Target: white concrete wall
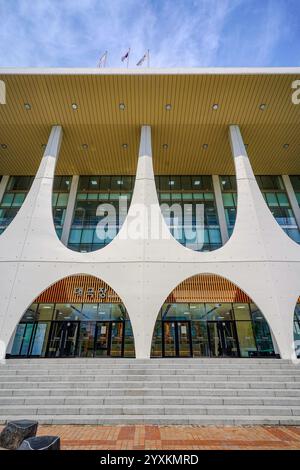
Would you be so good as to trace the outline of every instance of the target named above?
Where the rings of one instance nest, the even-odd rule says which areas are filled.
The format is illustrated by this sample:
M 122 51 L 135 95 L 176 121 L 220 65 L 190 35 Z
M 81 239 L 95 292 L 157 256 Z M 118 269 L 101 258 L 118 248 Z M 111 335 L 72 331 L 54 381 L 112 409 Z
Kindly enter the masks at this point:
M 237 218 L 233 234 L 223 247 L 212 252 L 195 252 L 181 245 L 171 236 L 160 211 L 153 174 L 151 143 L 151 130 L 149 126 L 142 126 L 136 179 L 132 201 L 127 218 L 115 239 L 103 249 L 88 253 L 79 253 L 68 249 L 57 238 L 53 224 L 51 200 L 52 196 L 52 185 L 63 131 L 59 125 L 52 128 L 47 146 L 35 179 L 23 205 L 16 217 L 0 237 L 0 340 L 7 345 L 16 326 L 24 312 L 36 297 L 49 286 L 65 276 L 84 273 L 99 277 L 111 286 L 122 299 L 128 311 L 132 323 L 137 357 L 144 358 L 149 357 L 153 330 L 159 310 L 167 296 L 180 282 L 196 274 L 211 273 L 223 276 L 236 284 L 249 295 L 258 306 L 269 323 L 282 358 L 294 358 L 293 341 L 293 318 L 295 304 L 300 293 L 300 247 L 285 234 L 274 219 L 261 194 L 252 171 L 238 126 L 232 125 L 228 131 L 236 170 L 238 194 Z M 161 225 L 162 235 L 158 240 L 146 234 L 138 240 L 126 239 L 125 233 L 132 225 L 132 219 L 141 228 L 145 228 L 150 219 L 145 214 L 150 207 L 157 218 L 156 225 Z M 156 228 L 152 222 L 151 230 Z M 138 214 L 137 207 L 142 209 Z

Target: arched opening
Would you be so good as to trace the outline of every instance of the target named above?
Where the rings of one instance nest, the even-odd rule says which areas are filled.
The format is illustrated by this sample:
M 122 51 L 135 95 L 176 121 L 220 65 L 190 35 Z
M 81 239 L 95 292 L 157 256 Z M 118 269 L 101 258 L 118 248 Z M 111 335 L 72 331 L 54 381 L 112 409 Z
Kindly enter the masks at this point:
M 63 279 L 52 285 L 36 298 L 23 315 L 14 335 L 9 352 L 8 357 L 45 357 L 49 358 L 70 357 L 135 357 L 134 340 L 130 319 L 122 301 L 113 289 L 100 279 L 89 275 L 75 275 Z
M 263 315 L 252 299 L 233 283 L 219 275 L 203 274 L 194 276 L 182 282 L 169 295 L 161 308 L 157 318 L 152 341 L 151 357 L 243 357 L 247 358 L 256 357 L 272 357 L 276 356 L 269 327 Z
M 295 307 L 294 316 L 294 340 L 295 350 L 297 358 L 300 358 L 300 298 L 299 296 L 298 301 Z
M 174 175 L 168 176 L 164 175 L 155 177 L 157 192 L 162 214 L 169 229 L 173 237 L 182 245 L 195 251 L 203 252 L 206 251 L 214 251 L 222 246 L 221 230 L 218 212 L 217 203 L 216 184 L 211 175 Z

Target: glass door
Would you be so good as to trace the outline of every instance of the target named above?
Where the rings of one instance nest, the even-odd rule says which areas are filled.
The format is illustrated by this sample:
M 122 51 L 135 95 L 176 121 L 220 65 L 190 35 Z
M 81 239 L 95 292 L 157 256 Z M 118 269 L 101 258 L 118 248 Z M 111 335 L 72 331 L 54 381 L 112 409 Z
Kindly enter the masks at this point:
M 192 348 L 191 335 L 190 322 L 186 321 L 163 321 L 163 357 L 192 357 Z
M 94 355 L 95 357 L 99 357 L 108 356 L 109 354 L 110 332 L 110 322 L 97 322 L 96 327 L 95 342 L 94 351 L 95 351 Z
M 181 322 L 177 321 L 177 356 L 180 357 L 191 357 L 192 355 L 192 347 L 190 327 L 190 322 L 185 321 Z
M 235 324 L 233 321 L 212 321 L 208 323 L 208 331 L 210 346 L 210 350 L 211 356 L 216 357 L 237 357 L 240 355 L 238 345 L 237 334 Z
M 115 357 L 121 357 L 123 356 L 124 346 L 124 324 L 121 320 L 116 322 L 111 322 L 110 327 L 110 350 L 109 352 L 110 356 Z
M 51 327 L 46 355 L 49 357 L 70 357 L 75 356 L 77 341 L 79 326 L 79 322 L 53 321 Z

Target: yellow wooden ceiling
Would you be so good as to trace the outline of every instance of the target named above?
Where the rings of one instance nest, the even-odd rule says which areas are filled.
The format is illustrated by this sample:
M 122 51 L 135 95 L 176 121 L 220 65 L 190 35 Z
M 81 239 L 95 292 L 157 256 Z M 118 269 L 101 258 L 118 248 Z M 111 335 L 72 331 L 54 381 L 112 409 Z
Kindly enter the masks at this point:
M 74 74 L 45 73 L 35 74 L 5 73 L 0 68 L 0 79 L 5 80 L 7 93 L 7 105 L 0 105 L 0 144 L 7 144 L 7 149 L 0 148 L 0 174 L 35 174 L 43 152 L 42 144 L 46 143 L 52 124 L 63 125 L 64 137 L 57 169 L 57 174 L 134 174 L 137 161 L 140 125 L 145 124 L 152 125 L 154 170 L 156 174 L 229 174 L 234 172 L 228 137 L 228 124 L 239 124 L 256 174 L 300 174 L 300 105 L 294 105 L 291 100 L 291 82 L 300 77 L 294 74 L 243 73 L 225 74 L 186 74 L 150 72 L 134 74 L 110 73 L 89 73 Z M 31 111 L 25 111 L 24 103 L 30 103 Z M 119 102 L 125 103 L 126 107 L 123 111 L 119 109 Z M 164 108 L 168 102 L 173 106 L 169 112 Z M 219 110 L 211 109 L 214 102 L 219 104 Z M 79 107 L 75 112 L 71 106 L 74 101 Z M 267 105 L 263 112 L 259 108 L 261 102 Z M 81 148 L 84 143 L 88 144 L 88 150 Z M 127 150 L 122 147 L 123 143 L 129 144 Z M 202 144 L 208 144 L 208 149 L 203 149 Z M 288 150 L 283 148 L 285 143 L 289 144 Z M 165 150 L 162 144 L 169 144 Z

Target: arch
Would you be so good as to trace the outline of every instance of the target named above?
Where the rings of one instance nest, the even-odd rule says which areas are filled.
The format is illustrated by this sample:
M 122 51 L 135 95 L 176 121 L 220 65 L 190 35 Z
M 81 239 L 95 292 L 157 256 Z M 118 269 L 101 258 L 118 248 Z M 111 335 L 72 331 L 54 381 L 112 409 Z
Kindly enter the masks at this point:
M 13 221 L 17 215 L 24 203 L 32 186 L 34 176 L 17 176 L 11 175 L 13 176 L 9 176 L 3 196 L 0 202 L 1 218 L 0 235 L 2 235 Z
M 181 175 L 167 176 L 155 176 L 157 197 L 160 207 L 162 217 L 172 237 L 176 240 L 178 244 L 193 251 L 216 251 L 226 244 L 222 242 L 222 221 L 219 213 L 217 199 L 222 197 L 221 193 L 217 195 L 212 175 L 202 175 L 194 176 Z
M 234 283 L 224 277 L 214 274 L 198 274 L 188 278 L 176 286 L 167 297 L 158 314 L 153 332 L 151 350 L 151 357 L 275 357 L 277 348 L 269 326 L 263 314 L 250 297 Z
M 65 245 L 69 249 L 73 251 L 88 252 L 94 252 L 104 248 L 109 245 L 117 236 L 121 229 L 128 214 L 132 200 L 134 189 L 135 175 L 96 175 L 94 176 L 80 176 L 78 184 L 69 235 Z
M 38 295 L 23 313 L 8 347 L 7 357 L 135 357 L 135 349 L 133 332 L 130 319 L 126 308 L 120 297 L 107 283 L 92 275 L 82 274 L 75 274 L 61 279 L 55 282 Z

